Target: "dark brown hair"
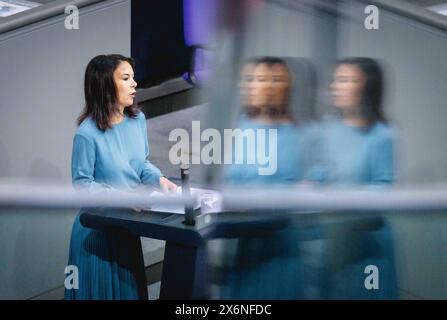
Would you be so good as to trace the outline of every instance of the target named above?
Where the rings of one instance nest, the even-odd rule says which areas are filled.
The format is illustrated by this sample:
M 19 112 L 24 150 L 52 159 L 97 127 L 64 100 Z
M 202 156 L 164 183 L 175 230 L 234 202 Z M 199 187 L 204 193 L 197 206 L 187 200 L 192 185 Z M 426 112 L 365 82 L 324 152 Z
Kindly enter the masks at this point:
M 84 82 L 85 107 L 81 114 L 76 121 L 79 126 L 87 117 L 91 117 L 101 131 L 104 131 L 112 126 L 110 118 L 117 112 L 117 94 L 113 74 L 116 69 L 121 62 L 128 62 L 134 70 L 134 62 L 132 58 L 127 57 L 117 54 L 112 54 L 108 55 L 99 55 L 90 60 L 86 68 Z M 133 105 L 127 106 L 124 110 L 124 114 L 134 119 L 139 112 L 135 99 Z
M 337 66 L 344 65 L 342 64 L 357 66 L 362 72 L 366 79 L 362 95 L 360 106 L 360 110 L 362 117 L 366 120 L 368 127 L 379 121 L 387 123 L 387 120 L 384 114 L 382 101 L 384 90 L 384 79 L 382 70 L 378 62 L 373 59 L 364 57 L 350 57 L 338 61 Z

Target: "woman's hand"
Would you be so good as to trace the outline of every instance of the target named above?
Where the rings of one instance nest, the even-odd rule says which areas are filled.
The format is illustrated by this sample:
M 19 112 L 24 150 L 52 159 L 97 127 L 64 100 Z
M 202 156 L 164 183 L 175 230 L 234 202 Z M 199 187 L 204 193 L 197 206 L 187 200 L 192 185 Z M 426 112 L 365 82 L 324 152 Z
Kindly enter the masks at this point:
M 171 192 L 175 192 L 177 189 L 177 185 L 168 180 L 166 177 L 160 177 L 159 183 L 161 188 L 163 192 L 167 193 Z

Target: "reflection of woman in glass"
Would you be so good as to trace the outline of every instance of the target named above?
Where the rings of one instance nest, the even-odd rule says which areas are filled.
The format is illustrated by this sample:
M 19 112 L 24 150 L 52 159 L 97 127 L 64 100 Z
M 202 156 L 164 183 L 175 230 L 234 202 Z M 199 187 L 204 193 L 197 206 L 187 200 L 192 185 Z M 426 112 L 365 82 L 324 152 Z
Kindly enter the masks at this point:
M 290 95 L 292 88 L 292 75 L 286 62 L 281 59 L 272 57 L 265 57 L 248 63 L 243 70 L 242 83 L 243 102 L 244 112 L 237 126 L 243 130 L 254 130 L 255 136 L 258 129 L 264 129 L 267 135 L 268 129 L 275 129 L 277 133 L 277 156 L 277 171 L 270 175 L 260 175 L 258 170 L 261 164 L 237 164 L 233 164 L 227 173 L 226 180 L 230 185 L 250 187 L 264 187 L 267 191 L 274 186 L 296 183 L 304 179 L 303 154 L 306 147 L 305 125 L 303 121 L 297 121 L 292 115 L 290 108 Z M 286 228 L 271 231 L 239 239 L 234 264 L 229 272 L 225 274 L 221 299 L 298 299 L 303 297 L 303 288 L 300 284 L 302 267 L 299 258 L 299 245 L 295 230 Z M 234 150 L 243 154 L 246 160 L 248 153 L 248 146 Z M 268 137 L 264 141 L 257 139 L 254 147 L 258 148 L 260 143 L 268 143 Z M 271 210 L 272 214 L 283 213 L 279 210 Z M 303 76 L 298 73 L 297 77 Z
M 136 84 L 134 78 L 133 60 L 119 55 L 100 55 L 91 60 L 86 69 L 84 86 L 86 106 L 79 120 L 79 125 L 74 138 L 72 157 L 72 178 L 74 186 L 93 192 L 105 192 L 112 189 L 118 189 L 128 191 L 145 186 L 159 187 L 165 190 L 175 190 L 176 186 L 163 176 L 159 170 L 146 159 L 149 153 L 145 115 L 136 108 L 135 102 Z M 79 271 L 79 289 L 66 289 L 65 299 L 141 299 L 148 298 L 140 238 L 122 230 L 94 230 L 82 226 L 78 215 L 74 223 L 71 238 L 68 264 L 76 266 Z
M 246 63 L 243 71 L 241 87 L 243 95 L 243 101 L 244 113 L 239 121 L 237 127 L 243 130 L 249 129 L 254 134 L 255 140 L 235 149 L 233 155 L 242 155 L 243 163 L 235 163 L 234 159 L 226 177 L 226 182 L 233 184 L 240 184 L 253 185 L 266 183 L 271 184 L 289 183 L 298 181 L 302 179 L 302 174 L 299 164 L 299 147 L 301 143 L 299 129 L 296 125 L 289 108 L 289 95 L 292 83 L 292 79 L 286 63 L 279 58 L 266 57 Z M 271 160 L 276 162 L 276 169 L 273 174 L 263 175 L 259 174 L 260 163 L 248 163 L 247 156 L 258 153 L 261 146 L 268 154 L 269 148 L 269 141 L 276 144 L 277 155 L 269 155 Z M 276 130 L 276 140 L 268 136 L 270 128 Z M 265 133 L 263 140 L 259 140 L 260 129 Z
M 325 184 L 349 186 L 368 185 L 391 185 L 394 180 L 394 165 L 393 134 L 385 119 L 382 109 L 383 80 L 380 66 L 374 60 L 367 58 L 347 58 L 337 64 L 331 89 L 334 104 L 342 118 L 331 121 L 327 121 L 323 127 L 323 155 L 324 163 L 320 178 Z M 396 278 L 394 264 L 393 242 L 391 236 L 391 230 L 384 219 L 377 217 L 370 218 L 363 216 L 345 219 L 333 229 L 334 232 L 328 240 L 328 246 L 325 253 L 327 272 L 325 279 L 323 298 L 350 299 L 396 298 Z M 380 290 L 367 290 L 364 285 L 365 269 L 369 264 L 378 267 L 380 276 Z
M 382 99 L 383 83 L 381 70 L 379 66 L 374 60 L 366 58 L 351 58 L 339 61 L 334 74 L 334 78 L 331 88 L 333 103 L 341 115 L 340 120 L 326 122 L 324 137 L 324 151 L 326 162 L 324 177 L 325 182 L 339 184 L 391 184 L 394 180 L 394 162 L 393 139 L 392 131 L 386 122 L 382 109 Z

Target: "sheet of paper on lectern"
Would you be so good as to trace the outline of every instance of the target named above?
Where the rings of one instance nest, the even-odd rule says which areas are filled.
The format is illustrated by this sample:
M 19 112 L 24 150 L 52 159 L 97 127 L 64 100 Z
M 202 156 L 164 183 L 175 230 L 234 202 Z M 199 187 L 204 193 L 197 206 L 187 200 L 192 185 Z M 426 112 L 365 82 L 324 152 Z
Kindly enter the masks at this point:
M 220 195 L 217 191 L 205 189 L 195 188 L 191 188 L 191 195 L 197 198 L 197 200 L 194 206 L 194 209 L 198 209 L 202 207 L 204 212 L 217 212 L 220 207 Z M 149 210 L 154 211 L 161 212 L 165 212 L 179 214 L 185 214 L 184 206 L 177 204 L 166 204 L 164 205 L 156 205 L 150 206 Z M 155 190 L 151 195 L 163 195 L 163 194 Z M 182 190 L 180 186 L 177 190 L 177 192 L 180 196 L 182 194 Z

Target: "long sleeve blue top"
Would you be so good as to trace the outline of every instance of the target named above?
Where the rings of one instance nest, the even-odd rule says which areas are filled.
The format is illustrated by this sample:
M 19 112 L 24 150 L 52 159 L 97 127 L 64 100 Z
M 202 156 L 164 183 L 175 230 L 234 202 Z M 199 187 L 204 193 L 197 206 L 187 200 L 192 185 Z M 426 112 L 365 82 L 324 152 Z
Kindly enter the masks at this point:
M 112 188 L 124 190 L 131 190 L 142 185 L 159 186 L 159 180 L 163 173 L 147 159 L 149 155 L 146 120 L 144 115 L 141 111 L 135 119 L 125 116 L 124 120 L 103 132 L 98 128 L 93 120 L 89 117 L 84 120 L 76 131 L 73 144 L 72 161 L 72 181 L 74 186 L 85 188 L 93 192 L 100 192 Z

